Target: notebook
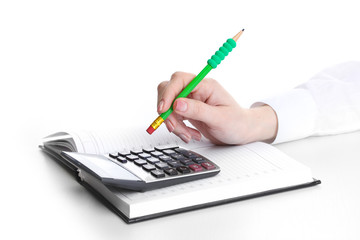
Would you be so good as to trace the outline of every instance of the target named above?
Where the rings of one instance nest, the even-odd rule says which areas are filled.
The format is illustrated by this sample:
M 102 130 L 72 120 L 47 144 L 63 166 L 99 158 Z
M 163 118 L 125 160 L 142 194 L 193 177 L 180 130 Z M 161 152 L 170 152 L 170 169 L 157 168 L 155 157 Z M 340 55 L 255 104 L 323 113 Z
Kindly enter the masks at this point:
M 146 133 L 144 129 L 133 129 L 91 132 L 92 131 L 64 132 L 59 132 L 44 138 L 41 148 L 63 164 L 68 169 L 72 171 L 82 185 L 91 191 L 105 204 L 126 222 L 131 223 L 168 215 L 256 197 L 301 188 L 318 185 L 320 181 L 313 178 L 311 169 L 296 161 L 269 144 L 258 142 L 240 146 L 216 146 L 212 144 L 205 137 L 201 142 L 192 141 L 186 144 L 172 134 L 168 133 L 165 128 L 160 128 L 151 136 Z M 208 158 L 220 166 L 221 171 L 217 176 L 145 192 L 135 192 L 106 186 L 83 169 L 79 169 L 61 157 L 61 151 L 71 151 L 83 153 L 105 154 L 117 151 L 125 151 L 158 146 L 168 144 L 175 144 L 196 152 Z

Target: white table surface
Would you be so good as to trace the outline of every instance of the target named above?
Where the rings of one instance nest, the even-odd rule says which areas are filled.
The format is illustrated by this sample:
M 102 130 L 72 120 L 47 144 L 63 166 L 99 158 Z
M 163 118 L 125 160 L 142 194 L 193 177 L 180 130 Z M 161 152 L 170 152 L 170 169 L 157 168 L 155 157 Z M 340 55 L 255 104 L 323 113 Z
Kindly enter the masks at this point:
M 239 202 L 183 213 L 129 225 L 107 208 L 72 178 L 70 174 L 62 168 L 53 160 L 36 148 L 36 141 L 27 147 L 18 149 L 15 158 L 12 151 L 3 154 L 2 161 L 11 159 L 17 163 L 7 164 L 3 168 L 6 178 L 2 178 L 3 195 L 1 209 L 3 220 L 2 234 L 8 234 L 18 239 L 26 237 L 44 239 L 49 236 L 53 239 L 75 238 L 80 239 L 168 239 L 169 235 L 174 239 L 211 239 L 279 239 L 359 239 L 360 235 L 360 187 L 360 132 L 324 137 L 314 137 L 298 141 L 276 145 L 279 149 L 301 162 L 312 168 L 314 177 L 322 180 L 322 185 Z
M 93 129 L 106 126 L 130 127 L 129 124 L 148 126 L 156 116 L 156 87 L 162 80 L 168 80 L 174 71 L 199 72 L 209 58 L 227 38 L 231 37 L 242 28 L 246 29 L 236 48 L 219 67 L 208 76 L 216 79 L 245 107 L 267 96 L 290 89 L 306 81 L 321 69 L 345 61 L 360 59 L 358 0 L 319 1 L 305 0 L 297 3 L 283 0 L 237 1 L 193 1 L 84 1 L 80 0 L 40 1 L 0 1 L 0 159 L 1 163 L 0 184 L 0 239 L 245 239 L 360 239 L 360 132 L 324 137 L 315 137 L 276 146 L 289 155 L 312 168 L 315 177 L 323 182 L 319 186 L 180 214 L 131 225 L 125 224 L 120 218 L 105 207 L 56 163 L 37 148 L 41 138 L 54 132 L 70 129 Z

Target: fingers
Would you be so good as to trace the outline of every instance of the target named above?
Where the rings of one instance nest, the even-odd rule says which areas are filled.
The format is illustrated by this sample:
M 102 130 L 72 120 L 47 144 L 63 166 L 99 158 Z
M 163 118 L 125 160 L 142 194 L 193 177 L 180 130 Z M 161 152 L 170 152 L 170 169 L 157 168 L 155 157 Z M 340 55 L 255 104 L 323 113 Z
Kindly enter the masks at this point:
M 185 98 L 180 98 L 175 101 L 173 107 L 175 112 L 169 116 L 165 122 L 166 125 L 169 131 L 172 132 L 181 138 L 184 142 L 188 142 L 192 139 L 199 141 L 201 138 L 201 133 L 197 130 L 186 126 L 183 121 L 184 119 L 193 120 L 200 122 L 205 125 L 209 128 L 216 128 L 222 124 L 222 114 L 221 107 L 212 106 L 197 100 Z
M 177 114 L 173 114 L 168 117 L 164 122 L 168 130 L 173 133 L 179 137 L 185 142 L 187 143 L 192 139 L 199 141 L 201 140 L 201 133 L 197 130 L 187 126 L 184 123 L 182 117 L 178 116 L 175 115 Z
M 175 72 L 171 77 L 170 81 L 168 82 L 163 82 L 159 84 L 158 89 L 158 112 L 161 113 L 166 111 L 171 105 L 173 101 L 177 96 L 187 85 L 195 76 L 196 75 L 188 73 L 180 72 Z
M 219 132 L 225 121 L 232 116 L 231 112 L 229 113 L 230 106 L 237 106 L 236 102 L 226 90 L 216 81 L 212 79 L 205 79 L 199 83 L 197 87 L 189 94 L 188 98 L 180 98 L 175 101 L 174 100 L 185 87 L 194 79 L 195 75 L 193 74 L 181 72 L 176 72 L 171 77 L 170 81 L 164 81 L 158 85 L 158 113 L 161 114 L 170 108 L 174 101 L 173 107 L 174 111 L 165 121 L 166 126 L 170 132 L 172 132 L 181 138 L 184 142 L 188 142 L 192 139 L 199 140 L 201 139 L 201 134 L 199 130 L 206 136 L 211 138 L 214 132 Z M 183 121 L 185 119 L 191 121 L 197 129 L 194 129 L 186 126 Z
M 164 81 L 159 84 L 157 89 L 158 93 L 157 100 L 157 109 L 158 113 L 161 113 L 165 111 L 162 111 L 164 102 L 162 100 L 161 104 L 160 102 L 162 98 L 163 92 L 165 91 L 167 84 L 168 86 L 169 81 Z
M 185 119 L 189 119 L 199 121 L 205 123 L 208 127 L 216 126 L 221 123 L 221 112 L 220 107 L 213 106 L 205 103 L 204 102 L 186 98 L 180 98 L 175 101 L 173 106 L 174 112 Z
M 188 98 L 192 98 L 206 103 L 210 105 L 232 105 L 237 103 L 232 97 L 216 80 L 210 78 L 206 78 L 201 81 L 195 89 L 189 94 Z M 179 72 L 175 72 L 172 76 L 170 81 L 164 81 L 158 85 L 158 102 L 157 100 L 159 114 L 165 112 L 171 105 L 174 100 L 178 95 L 187 85 L 195 76 L 194 74 Z

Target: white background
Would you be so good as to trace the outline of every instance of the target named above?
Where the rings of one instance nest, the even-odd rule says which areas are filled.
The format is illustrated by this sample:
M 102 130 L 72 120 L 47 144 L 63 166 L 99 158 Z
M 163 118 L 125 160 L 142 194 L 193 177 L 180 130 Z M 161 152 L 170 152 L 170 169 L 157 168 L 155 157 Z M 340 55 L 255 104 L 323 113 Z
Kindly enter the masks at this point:
M 115 221 L 124 228 L 122 221 L 104 208 L 89 209 L 80 202 L 76 202 L 70 195 L 75 195 L 77 200 L 84 198 L 84 204 L 90 207 L 97 204 L 95 199 L 88 199 L 89 195 L 68 176 L 38 151 L 37 145 L 45 135 L 65 129 L 94 129 L 104 127 L 126 127 L 132 125 L 142 125 L 145 130 L 156 116 L 156 87 L 161 81 L 168 80 L 174 71 L 183 71 L 197 73 L 205 66 L 207 60 L 221 45 L 226 39 L 232 37 L 244 27 L 246 31 L 239 40 L 238 45 L 218 68 L 210 73 L 209 77 L 215 78 L 245 107 L 262 98 L 294 87 L 305 81 L 321 69 L 345 61 L 360 59 L 360 18 L 358 1 L 337 0 L 269 1 L 262 0 L 240 1 L 83 1 L 33 1 L 1 0 L 0 6 L 0 101 L 1 191 L 1 204 L 2 234 L 16 238 L 34 238 L 43 239 L 51 235 L 51 239 L 77 238 L 98 239 L 105 236 L 107 222 Z M 105 237 L 122 238 L 119 230 L 119 235 L 109 235 Z M 100 220 L 91 218 L 98 213 Z M 152 230 L 149 225 L 144 234 Z M 132 237 L 128 231 L 127 239 Z M 113 223 L 109 229 L 115 228 Z

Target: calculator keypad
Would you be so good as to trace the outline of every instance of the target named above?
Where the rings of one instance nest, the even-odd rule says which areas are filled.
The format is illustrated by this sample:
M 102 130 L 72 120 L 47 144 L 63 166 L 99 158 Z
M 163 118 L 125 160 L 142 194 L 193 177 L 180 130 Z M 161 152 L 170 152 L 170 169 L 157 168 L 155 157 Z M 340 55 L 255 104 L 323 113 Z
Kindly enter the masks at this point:
M 111 153 L 107 156 L 112 160 L 117 162 L 130 171 L 134 172 L 134 170 L 139 173 L 139 168 L 144 173 L 140 175 L 146 174 L 156 179 L 175 177 L 181 175 L 197 174 L 203 172 L 215 169 L 217 167 L 210 160 L 196 153 L 177 146 L 169 145 L 165 146 L 159 146 L 154 148 L 136 149 L 126 152 L 127 151 Z

